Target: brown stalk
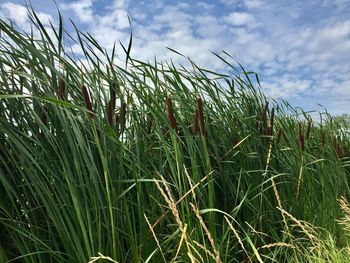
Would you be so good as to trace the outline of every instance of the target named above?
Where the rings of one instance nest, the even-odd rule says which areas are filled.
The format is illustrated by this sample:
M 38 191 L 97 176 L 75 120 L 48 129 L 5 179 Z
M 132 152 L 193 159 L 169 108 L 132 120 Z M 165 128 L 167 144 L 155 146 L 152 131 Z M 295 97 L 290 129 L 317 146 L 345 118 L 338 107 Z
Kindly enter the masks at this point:
M 206 142 L 208 143 L 208 139 L 205 127 L 205 122 L 204 118 L 203 105 L 202 100 L 201 98 L 197 98 L 197 105 L 199 121 L 201 133 L 201 135 L 205 137 Z
M 82 91 L 86 107 L 88 109 L 89 113 L 88 113 L 90 118 L 92 118 L 94 115 L 92 107 L 92 105 L 88 91 L 85 85 L 82 86 Z
M 59 80 L 59 84 L 58 95 L 59 99 L 64 100 L 65 100 L 65 83 L 63 79 L 61 79 Z
M 169 122 L 171 128 L 175 130 L 176 134 L 178 134 L 176 119 L 175 118 L 172 107 L 172 102 L 170 97 L 167 97 L 166 102 L 167 113 Z

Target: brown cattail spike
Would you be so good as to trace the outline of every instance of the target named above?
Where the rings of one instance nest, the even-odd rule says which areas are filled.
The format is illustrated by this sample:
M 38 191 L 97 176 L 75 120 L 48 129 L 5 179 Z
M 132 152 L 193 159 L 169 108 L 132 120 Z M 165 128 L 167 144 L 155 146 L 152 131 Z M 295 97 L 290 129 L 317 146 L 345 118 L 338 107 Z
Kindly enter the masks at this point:
M 152 130 L 153 120 L 152 115 L 153 114 L 149 113 L 147 115 L 147 123 L 148 131 L 147 129 L 148 134 L 150 134 Z
M 175 117 L 173 111 L 172 106 L 172 102 L 170 97 L 167 97 L 166 102 L 166 106 L 167 112 L 169 123 L 171 128 L 175 130 L 176 133 L 178 133 L 177 129 L 177 125 Z
M 261 120 L 264 121 L 266 120 L 266 115 L 268 108 L 269 103 L 270 102 L 266 101 L 265 105 L 261 114 Z
M 89 113 L 88 113 L 90 118 L 92 118 L 94 115 L 92 107 L 92 105 L 88 91 L 85 85 L 82 86 L 82 91 L 85 103 L 86 106 L 89 111 Z
M 65 83 L 63 79 L 60 79 L 59 82 L 58 96 L 60 100 L 65 100 Z
M 298 125 L 299 141 L 300 146 L 302 151 L 306 150 L 305 149 L 305 144 L 304 135 L 303 135 L 301 122 L 299 120 Z
M 266 128 L 266 132 L 267 144 L 269 145 L 271 137 L 270 138 L 271 134 L 271 126 L 268 124 Z
M 205 124 L 204 115 L 202 99 L 201 98 L 197 98 L 197 105 L 199 121 L 201 133 L 205 138 L 207 143 L 208 143 L 207 132 L 206 134 Z
M 310 120 L 312 119 L 308 120 L 308 123 L 306 135 L 306 139 L 309 139 L 310 137 L 312 125 L 312 120 Z
M 110 92 L 110 99 L 112 103 L 111 102 L 112 110 L 114 112 L 116 104 L 115 105 L 116 101 L 116 94 L 115 87 L 114 83 L 111 87 Z
M 258 125 L 257 125 L 259 136 L 262 134 L 263 127 L 263 123 L 265 123 L 266 119 L 266 113 L 268 109 L 269 102 L 267 100 L 265 104 L 265 105 L 261 113 L 260 120 L 259 122 L 258 120 Z
M 273 135 L 274 119 L 275 112 L 274 108 L 272 108 L 270 116 L 270 127 L 271 125 L 270 135 Z
M 126 124 L 126 104 L 124 101 L 121 106 L 120 118 L 121 120 L 121 132 L 123 132 L 125 128 Z
M 196 107 L 194 114 L 194 119 L 193 134 L 195 134 L 195 136 L 198 132 L 199 125 L 198 114 L 199 116 L 198 112 L 198 108 Z
M 323 147 L 325 144 L 325 132 L 323 129 L 321 135 L 321 141 Z
M 114 102 L 110 101 L 109 101 L 107 105 L 107 116 L 109 124 L 112 125 L 113 121 L 113 114 L 112 103 Z
M 46 126 L 47 124 L 47 107 L 44 107 L 40 114 L 40 119 L 42 123 Z
M 276 141 L 276 144 L 279 144 L 283 135 L 284 135 L 283 128 L 281 127 L 278 133 Z

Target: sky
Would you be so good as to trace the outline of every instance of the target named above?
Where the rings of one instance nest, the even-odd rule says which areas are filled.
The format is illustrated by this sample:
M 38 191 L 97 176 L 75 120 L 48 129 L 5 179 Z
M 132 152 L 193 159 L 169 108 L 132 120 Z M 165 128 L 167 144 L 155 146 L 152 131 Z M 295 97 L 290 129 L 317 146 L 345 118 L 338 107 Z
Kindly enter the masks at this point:
M 258 74 L 263 91 L 272 98 L 281 98 L 289 101 L 291 105 L 309 110 L 323 110 L 323 106 L 332 114 L 350 113 L 350 0 L 207 0 L 191 1 L 147 0 L 143 1 L 133 0 L 56 0 L 57 5 L 63 15 L 67 29 L 72 28 L 69 19 L 73 20 L 80 30 L 91 33 L 102 46 L 110 50 L 115 42 L 128 43 L 130 29 L 128 15 L 131 19 L 131 26 L 133 33 L 132 57 L 143 60 L 172 60 L 181 64 L 183 59 L 166 48 L 171 48 L 190 58 L 202 67 L 226 73 L 227 67 L 210 52 L 221 54 L 223 50 L 232 56 L 231 62 L 239 61 L 247 71 L 253 71 Z M 29 1 L 19 0 L 0 0 L 0 18 L 10 19 L 23 28 L 28 28 L 29 23 L 24 5 Z M 43 21 L 51 21 L 57 25 L 57 8 L 52 0 L 31 0 L 32 5 Z M 119 48 L 120 55 L 123 50 Z

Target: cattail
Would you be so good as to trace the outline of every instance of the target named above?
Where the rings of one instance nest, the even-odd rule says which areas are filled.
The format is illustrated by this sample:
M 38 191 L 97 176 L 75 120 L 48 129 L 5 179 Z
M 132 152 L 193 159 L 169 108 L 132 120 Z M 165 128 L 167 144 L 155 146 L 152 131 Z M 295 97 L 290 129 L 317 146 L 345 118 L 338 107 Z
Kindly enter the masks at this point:
M 267 100 L 265 104 L 265 105 L 261 113 L 260 120 L 261 121 L 258 121 L 257 125 L 259 136 L 262 134 L 263 124 L 265 122 L 266 118 L 266 113 L 268 109 L 269 102 Z
M 119 123 L 119 117 L 117 113 L 115 116 L 114 114 L 114 123 L 115 127 L 118 127 Z
M 107 117 L 110 125 L 112 125 L 113 121 L 113 114 L 115 110 L 116 97 L 115 86 L 113 83 L 110 87 L 110 100 L 107 105 Z
M 121 106 L 120 114 L 121 122 L 121 132 L 123 132 L 125 128 L 126 124 L 126 104 L 124 101 Z
M 112 125 L 113 119 L 113 114 L 112 103 L 114 103 L 110 100 L 107 105 L 107 117 L 110 125 Z
M 276 144 L 279 144 L 281 140 L 281 139 L 284 134 L 283 128 L 281 127 L 278 133 L 276 141 Z
M 59 80 L 59 84 L 58 95 L 59 99 L 64 100 L 65 100 L 65 83 L 63 79 L 61 79 Z
M 264 121 L 265 121 L 266 117 L 266 113 L 268 109 L 269 102 L 267 100 L 264 107 L 264 108 L 261 114 L 261 120 Z
M 337 143 L 336 146 L 336 154 L 338 158 L 341 158 L 342 156 L 342 149 L 340 143 Z
M 305 150 L 305 143 L 304 136 L 302 132 L 302 126 L 300 120 L 298 123 L 299 142 L 302 152 L 303 151 Z
M 309 139 L 310 137 L 312 125 L 312 120 L 308 120 L 308 124 L 307 128 L 306 139 Z
M 325 144 L 325 132 L 323 129 L 321 135 L 321 141 L 323 147 Z
M 116 101 L 116 96 L 115 85 L 113 84 L 110 89 L 110 99 L 112 103 L 111 102 L 112 110 L 114 112 L 116 104 L 115 105 Z
M 169 122 L 171 128 L 174 129 L 177 134 L 178 134 L 177 127 L 176 119 L 175 118 L 172 107 L 172 102 L 170 97 L 167 97 L 166 102 L 167 113 Z
M 47 124 L 47 107 L 44 107 L 40 114 L 40 119 L 42 123 L 46 126 Z
M 201 98 L 197 98 L 197 105 L 199 121 L 201 133 L 205 138 L 207 143 L 208 143 L 207 133 L 206 133 L 204 117 L 203 107 L 202 100 Z
M 88 113 L 90 118 L 92 118 L 94 115 L 92 107 L 92 105 L 88 91 L 85 85 L 82 86 L 82 91 L 85 103 L 86 106 L 89 111 L 89 113 Z
M 270 116 L 270 124 L 271 128 L 270 131 L 270 135 L 274 134 L 273 133 L 274 121 L 274 112 L 275 114 L 274 108 L 272 108 Z
M 152 130 L 153 120 L 151 113 L 148 113 L 147 116 L 147 120 L 148 134 L 150 134 Z
M 304 136 L 302 133 L 300 136 L 300 142 L 301 150 L 304 151 L 305 149 L 305 145 Z
M 193 134 L 195 134 L 195 136 L 198 132 L 198 108 L 196 107 L 194 115 L 194 119 Z
M 269 146 L 271 135 L 271 126 L 268 124 L 266 128 L 267 143 Z

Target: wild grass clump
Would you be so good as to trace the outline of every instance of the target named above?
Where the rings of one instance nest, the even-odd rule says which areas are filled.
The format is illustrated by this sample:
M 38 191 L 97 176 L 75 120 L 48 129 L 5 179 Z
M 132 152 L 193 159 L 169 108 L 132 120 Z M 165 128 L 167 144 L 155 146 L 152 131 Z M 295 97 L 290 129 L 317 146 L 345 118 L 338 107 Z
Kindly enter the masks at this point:
M 164 62 L 145 63 L 130 56 L 130 49 L 126 49 L 126 63 L 116 63 L 114 51 L 110 55 L 90 35 L 76 30 L 75 37 L 65 33 L 61 17 L 58 28 L 45 28 L 31 9 L 34 34 L 26 34 L 10 23 L 0 19 L 1 38 L 0 43 L 0 184 L 0 262 L 95 262 L 99 261 L 128 262 L 346 262 L 349 255 L 348 237 L 349 223 L 349 141 L 330 115 L 321 112 L 320 124 L 312 120 L 307 112 L 298 112 L 283 101 L 270 100 L 264 96 L 257 75 L 246 72 L 243 67 L 231 65 L 226 57 L 217 55 L 230 69 L 230 74 L 216 73 L 193 64 L 191 69 Z M 69 42 L 79 44 L 84 55 L 76 57 L 69 50 Z

